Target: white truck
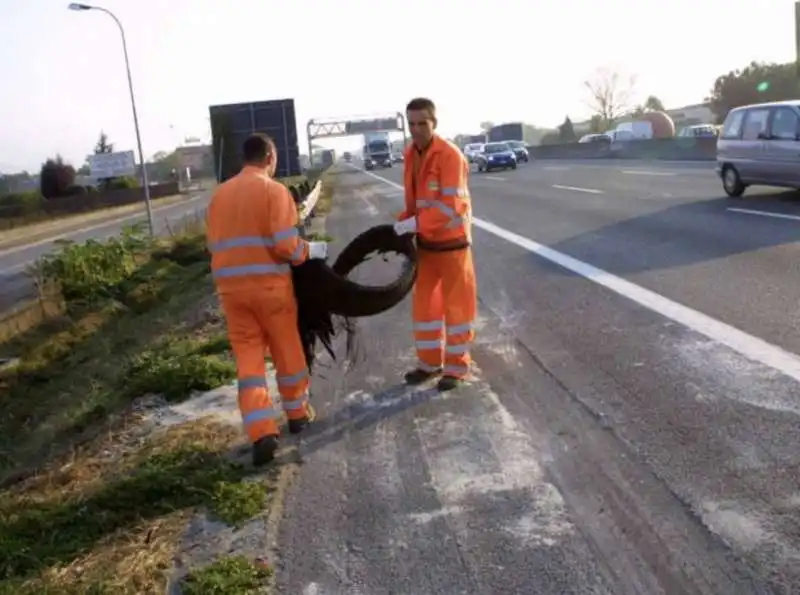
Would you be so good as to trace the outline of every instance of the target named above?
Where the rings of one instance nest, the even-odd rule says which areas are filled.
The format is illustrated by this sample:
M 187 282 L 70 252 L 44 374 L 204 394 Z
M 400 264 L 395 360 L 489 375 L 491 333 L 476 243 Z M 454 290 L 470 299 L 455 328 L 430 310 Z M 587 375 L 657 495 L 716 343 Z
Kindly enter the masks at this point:
M 366 170 L 372 170 L 378 167 L 386 167 L 391 168 L 393 164 L 391 140 L 387 132 L 364 133 L 364 142 L 362 154 Z

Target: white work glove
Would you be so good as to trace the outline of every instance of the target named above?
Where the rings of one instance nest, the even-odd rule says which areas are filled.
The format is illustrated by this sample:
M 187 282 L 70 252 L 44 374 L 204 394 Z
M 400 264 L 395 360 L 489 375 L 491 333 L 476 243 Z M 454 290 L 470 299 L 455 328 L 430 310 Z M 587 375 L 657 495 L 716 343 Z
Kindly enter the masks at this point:
M 412 217 L 407 219 L 394 223 L 394 230 L 397 235 L 403 235 L 413 233 L 415 233 L 417 229 L 416 217 Z
M 309 259 L 323 259 L 327 258 L 328 246 L 327 242 L 321 242 L 313 241 L 309 243 Z

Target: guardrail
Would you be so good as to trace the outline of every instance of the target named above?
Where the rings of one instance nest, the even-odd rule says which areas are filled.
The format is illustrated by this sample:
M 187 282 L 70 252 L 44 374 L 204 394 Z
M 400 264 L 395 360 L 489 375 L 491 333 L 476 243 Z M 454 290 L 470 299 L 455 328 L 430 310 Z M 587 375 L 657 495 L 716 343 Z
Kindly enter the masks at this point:
M 695 137 L 678 137 L 665 139 L 643 139 L 623 141 L 610 144 L 592 143 L 572 143 L 530 146 L 529 153 L 533 159 L 607 159 L 611 158 L 640 160 L 711 161 L 716 160 L 716 138 Z
M 322 186 L 321 181 L 317 181 L 311 191 L 299 205 L 300 209 L 298 215 L 301 223 L 305 224 L 309 218 L 313 217 L 313 213 L 320 196 Z

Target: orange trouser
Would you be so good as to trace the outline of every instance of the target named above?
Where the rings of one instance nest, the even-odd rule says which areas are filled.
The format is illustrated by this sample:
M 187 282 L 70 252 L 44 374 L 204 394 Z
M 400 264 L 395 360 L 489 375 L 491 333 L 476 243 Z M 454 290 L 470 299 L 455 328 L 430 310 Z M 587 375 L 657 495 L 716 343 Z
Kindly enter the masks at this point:
M 244 426 L 252 442 L 266 436 L 279 434 L 280 413 L 274 408 L 268 392 L 264 357 L 266 350 L 270 351 L 277 373 L 277 381 L 284 411 L 289 419 L 303 418 L 308 415 L 308 404 L 307 400 L 309 381 L 305 358 L 297 328 L 297 306 L 292 285 L 287 284 L 258 290 L 227 293 L 220 296 L 222 307 L 226 320 L 229 338 L 236 361 L 238 382 L 238 400 Z
M 468 374 L 470 361 L 469 348 L 475 337 L 474 325 L 477 312 L 477 288 L 471 249 L 440 252 L 427 251 L 418 249 L 418 272 L 413 294 L 413 326 L 419 367 L 430 372 L 443 367 L 443 374 L 462 378 Z

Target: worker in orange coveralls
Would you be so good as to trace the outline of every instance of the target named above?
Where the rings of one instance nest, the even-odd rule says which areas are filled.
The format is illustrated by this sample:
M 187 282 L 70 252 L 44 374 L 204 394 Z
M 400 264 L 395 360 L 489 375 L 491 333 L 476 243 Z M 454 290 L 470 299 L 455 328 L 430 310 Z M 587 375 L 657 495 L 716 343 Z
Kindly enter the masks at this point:
M 243 147 L 245 165 L 239 174 L 220 185 L 212 197 L 207 216 L 207 238 L 213 276 L 227 324 L 229 338 L 237 364 L 238 400 L 244 426 L 253 445 L 253 462 L 256 466 L 272 462 L 278 443 L 281 413 L 274 408 L 268 393 L 264 357 L 266 351 L 271 353 L 277 372 L 277 382 L 290 433 L 300 433 L 313 419 L 313 411 L 308 402 L 309 377 L 297 325 L 297 308 L 290 267 L 304 262 L 309 258 L 326 258 L 328 245 L 323 242 L 307 242 L 299 237 L 297 209 L 289 190 L 272 178 L 278 165 L 275 143 L 267 135 L 255 134 L 246 140 Z
M 405 151 L 404 165 L 405 211 L 398 216 L 394 231 L 399 235 L 415 233 L 417 242 L 418 272 L 413 294 L 413 326 L 418 362 L 417 367 L 405 375 L 406 384 L 418 384 L 440 375 L 437 388 L 443 392 L 456 388 L 468 377 L 470 366 L 469 348 L 475 337 L 474 326 L 477 310 L 477 289 L 471 247 L 471 206 L 468 188 L 469 165 L 462 153 L 455 145 L 435 134 L 437 122 L 435 105 L 429 98 L 415 98 L 406 107 L 408 123 L 413 142 Z

